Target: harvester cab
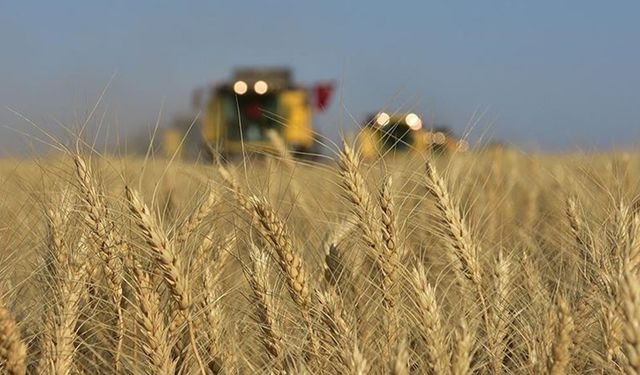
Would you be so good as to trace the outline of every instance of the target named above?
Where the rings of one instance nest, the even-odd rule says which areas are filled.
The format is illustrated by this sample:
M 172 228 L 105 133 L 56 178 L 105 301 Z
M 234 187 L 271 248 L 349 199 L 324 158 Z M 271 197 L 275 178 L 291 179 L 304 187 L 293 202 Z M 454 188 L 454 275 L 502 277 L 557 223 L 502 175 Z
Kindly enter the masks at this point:
M 271 130 L 275 130 L 290 149 L 301 152 L 312 152 L 314 147 L 313 112 L 308 89 L 293 82 L 291 70 L 284 68 L 274 69 L 240 69 L 236 71 L 232 81 L 219 84 L 207 90 L 203 98 L 195 103 L 202 110 L 201 128 L 205 149 L 229 156 L 240 155 L 245 152 L 263 152 L 271 150 L 273 146 L 270 142 L 268 135 Z
M 381 156 L 398 154 L 421 153 L 431 152 L 443 154 L 455 152 L 463 152 L 468 150 L 468 144 L 465 140 L 457 139 L 447 127 L 438 127 L 426 131 L 422 118 L 414 113 L 390 114 L 386 112 L 379 112 L 370 116 L 358 136 L 358 140 L 363 157 L 367 159 L 374 159 Z

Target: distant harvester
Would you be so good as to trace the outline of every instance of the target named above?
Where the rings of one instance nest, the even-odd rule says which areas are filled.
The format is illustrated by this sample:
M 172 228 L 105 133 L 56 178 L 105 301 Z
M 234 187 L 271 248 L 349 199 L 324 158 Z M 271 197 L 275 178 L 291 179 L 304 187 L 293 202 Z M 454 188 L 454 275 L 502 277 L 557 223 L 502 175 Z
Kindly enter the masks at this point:
M 323 110 L 329 102 L 333 84 L 320 84 L 310 87 L 295 83 L 292 78 L 291 70 L 287 68 L 257 68 L 255 69 L 237 69 L 232 79 L 195 92 L 194 97 L 194 106 L 201 113 L 200 124 L 202 151 L 209 154 L 213 153 L 231 157 L 238 156 L 248 152 L 270 152 L 274 147 L 269 138 L 268 133 L 275 131 L 290 150 L 299 155 L 314 153 L 317 144 L 314 130 L 313 117 L 314 110 Z M 170 134 L 178 132 L 174 129 L 167 132 L 165 152 L 178 154 L 182 151 L 176 141 L 180 137 Z
M 385 155 L 394 154 L 417 153 L 431 152 L 440 153 L 465 152 L 470 148 L 466 140 L 456 138 L 447 127 L 439 127 L 429 130 L 425 129 L 422 118 L 414 113 L 398 113 L 390 114 L 386 112 L 379 112 L 370 116 L 358 134 L 357 138 L 363 157 L 367 159 L 374 159 Z

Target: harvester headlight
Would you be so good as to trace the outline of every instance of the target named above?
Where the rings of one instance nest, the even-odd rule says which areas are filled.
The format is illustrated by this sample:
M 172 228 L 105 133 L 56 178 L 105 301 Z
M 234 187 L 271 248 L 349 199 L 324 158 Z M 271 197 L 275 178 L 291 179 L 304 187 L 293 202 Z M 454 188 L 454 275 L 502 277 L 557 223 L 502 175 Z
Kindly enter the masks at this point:
M 379 126 L 386 126 L 390 121 L 390 117 L 387 113 L 383 112 L 382 112 L 378 114 L 376 118 L 376 124 Z
M 412 130 L 416 131 L 422 128 L 422 120 L 414 113 L 409 113 L 409 114 L 405 116 L 405 121 L 408 127 Z
M 239 80 L 241 81 L 236 81 L 233 86 L 233 88 L 234 92 L 238 95 L 242 95 L 246 93 L 248 89 L 248 86 L 246 82 Z
M 441 145 L 445 144 L 446 140 L 446 135 L 442 132 L 435 132 L 433 136 L 433 142 L 436 144 Z
M 261 80 L 258 81 L 254 83 L 254 90 L 257 94 L 261 95 L 265 94 L 268 90 L 268 85 L 265 81 Z
M 459 153 L 460 152 L 467 152 L 469 149 L 469 143 L 465 140 L 459 140 L 457 145 Z

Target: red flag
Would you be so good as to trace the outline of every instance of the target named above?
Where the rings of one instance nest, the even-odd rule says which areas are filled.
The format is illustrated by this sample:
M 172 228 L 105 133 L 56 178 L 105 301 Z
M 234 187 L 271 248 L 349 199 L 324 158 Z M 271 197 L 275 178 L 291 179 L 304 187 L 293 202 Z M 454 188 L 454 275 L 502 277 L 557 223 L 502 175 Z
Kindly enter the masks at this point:
M 317 111 L 324 111 L 327 107 L 331 99 L 335 85 L 334 82 L 327 82 L 325 83 L 319 83 L 315 85 L 313 89 L 314 95 L 314 105 Z

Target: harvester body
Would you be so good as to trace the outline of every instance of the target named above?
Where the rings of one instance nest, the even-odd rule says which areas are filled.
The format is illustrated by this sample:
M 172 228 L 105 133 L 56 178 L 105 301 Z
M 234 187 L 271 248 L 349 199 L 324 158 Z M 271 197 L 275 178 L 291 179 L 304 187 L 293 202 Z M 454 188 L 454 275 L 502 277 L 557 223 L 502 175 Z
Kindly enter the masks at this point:
M 242 69 L 236 71 L 234 78 L 231 82 L 225 82 L 210 88 L 202 104 L 201 132 L 206 148 L 224 155 L 239 155 L 246 152 L 260 152 L 269 151 L 273 146 L 268 137 L 269 130 L 276 131 L 288 147 L 295 151 L 312 152 L 314 145 L 313 110 L 309 98 L 309 90 L 292 82 L 290 69 Z
M 362 155 L 365 159 L 374 159 L 389 155 L 419 153 L 437 153 L 446 154 L 456 152 L 463 152 L 468 150 L 468 143 L 464 140 L 456 138 L 450 130 L 444 127 L 440 127 L 429 130 L 425 129 L 422 118 L 414 113 L 389 114 L 384 111 L 371 116 L 362 128 L 357 138 Z

